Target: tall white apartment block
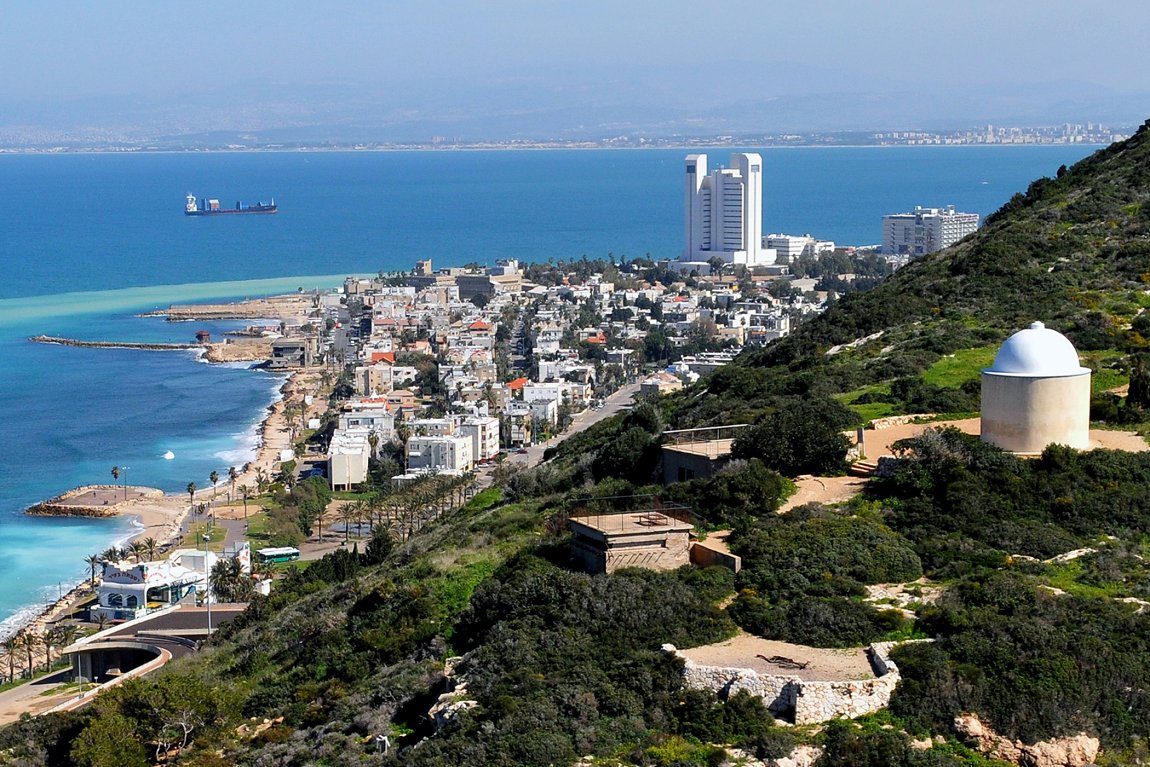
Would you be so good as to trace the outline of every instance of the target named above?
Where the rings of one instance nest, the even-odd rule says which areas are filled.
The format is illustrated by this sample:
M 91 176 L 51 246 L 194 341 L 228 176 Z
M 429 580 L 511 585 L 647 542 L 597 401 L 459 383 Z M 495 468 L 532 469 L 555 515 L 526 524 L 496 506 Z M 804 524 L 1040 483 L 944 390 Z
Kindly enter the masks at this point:
M 980 218 L 979 214 L 958 212 L 951 205 L 944 208 L 924 208 L 917 205 L 913 212 L 883 216 L 883 239 L 882 252 L 886 255 L 905 255 L 916 256 L 936 252 L 952 245 L 978 228 Z
M 730 160 L 731 167 L 716 169 L 708 175 L 706 154 L 687 155 L 685 162 L 685 248 L 681 261 L 705 262 L 717 256 L 725 262 L 751 266 L 765 263 L 762 245 L 762 160 L 760 154 L 732 153 Z

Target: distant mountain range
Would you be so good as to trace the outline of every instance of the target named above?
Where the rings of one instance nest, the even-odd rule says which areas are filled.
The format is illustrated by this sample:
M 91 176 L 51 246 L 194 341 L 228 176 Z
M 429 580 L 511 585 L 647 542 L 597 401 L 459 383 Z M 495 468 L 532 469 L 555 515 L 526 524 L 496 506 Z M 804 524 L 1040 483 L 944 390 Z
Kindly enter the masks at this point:
M 1033 126 L 1086 121 L 1135 126 L 1150 109 L 1150 94 L 1107 93 L 1092 84 L 1066 82 L 981 88 L 959 82 L 890 82 L 879 87 L 845 73 L 785 62 L 764 65 L 728 62 L 702 68 L 645 70 L 622 77 L 612 67 L 588 67 L 577 72 L 516 74 L 485 78 L 425 79 L 386 84 L 328 82 L 303 86 L 272 81 L 229 82 L 206 90 L 99 98 L 8 101 L 0 104 L 0 146 L 34 146 L 60 143 L 196 145 L 292 143 L 543 141 L 600 140 L 617 136 L 657 138 L 795 132 L 922 130 L 960 129 L 988 123 Z

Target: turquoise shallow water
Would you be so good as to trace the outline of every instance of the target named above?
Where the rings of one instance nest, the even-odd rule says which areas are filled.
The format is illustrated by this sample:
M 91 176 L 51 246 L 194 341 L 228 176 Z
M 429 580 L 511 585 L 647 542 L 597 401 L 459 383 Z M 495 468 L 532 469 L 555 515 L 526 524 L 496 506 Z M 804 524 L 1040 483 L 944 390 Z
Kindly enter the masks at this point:
M 32 344 L 26 338 L 39 333 L 99 340 L 186 341 L 201 327 L 217 334 L 239 323 L 168 323 L 134 314 L 173 303 L 251 296 L 339 284 L 345 274 L 409 268 L 417 258 L 433 257 L 437 265 L 607 255 L 675 257 L 680 247 L 683 150 L 623 150 L 617 151 L 345 153 L 0 156 L 0 392 L 5 403 L 5 460 L 0 463 L 0 634 L 17 617 L 86 575 L 82 559 L 130 533 L 129 521 L 37 520 L 21 514 L 28 505 L 79 484 L 110 482 L 112 465 L 127 466 L 126 481 L 177 492 L 251 456 L 256 426 L 282 379 L 236 366 L 211 366 L 198 362 L 191 353 L 83 349 Z M 954 205 L 986 215 L 1034 179 L 1089 154 L 1088 146 L 764 150 L 766 229 L 805 234 L 852 244 L 876 243 L 882 214 L 922 205 Z M 279 215 L 199 219 L 181 215 L 188 191 L 224 201 L 277 198 Z M 710 153 L 712 166 L 725 162 L 726 151 Z

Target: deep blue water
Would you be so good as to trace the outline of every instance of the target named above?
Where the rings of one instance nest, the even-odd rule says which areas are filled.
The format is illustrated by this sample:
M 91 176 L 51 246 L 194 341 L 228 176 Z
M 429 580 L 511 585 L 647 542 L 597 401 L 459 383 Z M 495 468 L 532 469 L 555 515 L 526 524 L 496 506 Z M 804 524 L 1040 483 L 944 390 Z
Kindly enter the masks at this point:
M 682 150 L 618 150 L 606 151 L 81 155 L 0 155 L 0 389 L 5 407 L 5 458 L 0 468 L 0 621 L 55 594 L 84 575 L 83 556 L 103 549 L 130 530 L 128 521 L 36 520 L 20 514 L 26 506 L 79 484 L 109 482 L 112 465 L 127 466 L 126 481 L 180 493 L 190 480 L 205 487 L 209 472 L 241 464 L 254 453 L 254 428 L 281 381 L 265 373 L 198 363 L 190 353 L 82 349 L 31 344 L 26 337 L 42 333 L 100 340 L 185 341 L 200 327 L 218 333 L 236 323 L 171 324 L 133 314 L 172 303 L 261 294 L 337 284 L 342 275 L 409 268 L 417 258 L 432 257 L 437 265 L 607 255 L 675 257 L 681 247 Z M 764 149 L 765 229 L 855 244 L 877 243 L 883 213 L 947 204 L 987 215 L 1034 179 L 1089 154 L 1090 147 Z M 276 197 L 279 215 L 189 219 L 182 215 L 184 194 L 218 197 L 223 204 Z M 725 162 L 730 150 L 709 153 L 712 167 Z

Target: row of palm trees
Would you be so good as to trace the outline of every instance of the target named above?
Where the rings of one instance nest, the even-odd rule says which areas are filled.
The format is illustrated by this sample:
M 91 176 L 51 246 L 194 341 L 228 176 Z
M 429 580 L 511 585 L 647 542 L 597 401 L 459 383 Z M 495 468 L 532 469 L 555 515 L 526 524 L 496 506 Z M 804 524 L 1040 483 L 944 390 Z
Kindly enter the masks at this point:
M 105 562 L 120 562 L 130 560 L 139 563 L 143 561 L 156 561 L 160 548 L 159 542 L 151 536 L 140 540 L 134 540 L 122 547 L 113 546 L 98 554 L 89 554 L 83 561 L 89 566 L 91 585 L 95 586 L 96 576 L 96 569 Z
M 428 523 L 440 518 L 443 514 L 463 506 L 475 492 L 476 474 L 469 472 L 460 476 L 430 475 L 413 483 L 396 488 L 388 487 L 368 498 L 345 502 L 336 508 L 336 516 L 343 525 L 345 542 L 349 539 L 352 526 L 356 528 L 358 538 L 362 531 L 363 525 L 367 525 L 369 534 L 381 525 L 391 528 L 400 540 L 406 540 Z M 322 526 L 329 513 L 325 509 L 313 520 L 316 524 L 318 537 L 322 537 Z
M 36 634 L 29 628 L 0 642 L 0 676 L 6 668 L 5 682 L 17 680 L 17 669 L 19 665 L 21 676 L 30 677 L 35 673 L 37 665 L 36 658 L 38 651 L 43 650 L 44 671 L 50 671 L 51 667 L 53 649 L 66 647 L 74 641 L 79 633 L 79 628 L 73 624 L 64 623 Z

